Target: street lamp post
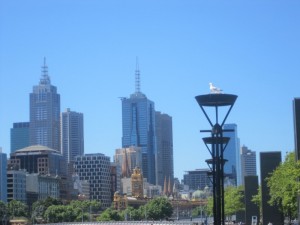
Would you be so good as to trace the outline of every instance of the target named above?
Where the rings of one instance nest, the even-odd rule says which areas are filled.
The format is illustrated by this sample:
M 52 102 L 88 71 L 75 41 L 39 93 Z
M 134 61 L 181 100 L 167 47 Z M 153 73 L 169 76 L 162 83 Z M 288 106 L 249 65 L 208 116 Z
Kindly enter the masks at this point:
M 224 130 L 223 126 L 238 96 L 229 94 L 224 94 L 219 92 L 217 93 L 212 93 L 204 95 L 200 95 L 195 97 L 198 103 L 206 118 L 211 126 L 211 130 L 200 130 L 200 132 L 208 132 L 212 136 L 203 138 L 203 140 L 212 157 L 211 159 L 206 160 L 211 170 L 208 174 L 212 177 L 213 191 L 213 205 L 214 225 L 225 225 L 224 200 L 224 165 L 226 161 L 223 156 L 224 151 L 228 142 L 230 138 L 226 137 L 223 137 L 223 132 L 231 132 L 234 130 Z M 212 121 L 208 115 L 205 109 L 206 107 L 215 108 L 215 125 Z M 229 107 L 229 108 L 222 121 L 219 121 L 220 107 Z M 207 147 L 211 144 L 211 148 Z

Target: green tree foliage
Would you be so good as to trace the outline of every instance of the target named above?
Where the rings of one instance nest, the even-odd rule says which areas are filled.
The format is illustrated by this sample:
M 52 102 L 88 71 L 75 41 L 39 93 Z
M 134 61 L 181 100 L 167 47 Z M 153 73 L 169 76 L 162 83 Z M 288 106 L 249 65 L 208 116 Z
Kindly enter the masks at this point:
M 285 161 L 278 166 L 273 172 L 270 177 L 267 178 L 267 185 L 269 188 L 271 197 L 269 201 L 270 205 L 276 206 L 287 216 L 291 219 L 292 217 L 296 217 L 297 213 L 297 195 L 299 191 L 300 165 L 300 161 L 296 162 L 295 158 L 295 154 L 292 152 L 286 155 Z
M 3 220 L 6 215 L 7 213 L 7 208 L 6 204 L 2 201 L 0 201 L 0 221 L 2 218 Z
M 173 212 L 173 208 L 169 200 L 163 197 L 158 197 L 148 202 L 145 207 L 146 207 L 146 212 L 147 218 L 154 220 L 158 220 L 167 218 L 171 217 Z
M 112 208 L 107 208 L 105 211 L 100 214 L 100 216 L 98 216 L 96 220 L 99 221 L 122 221 L 123 219 L 123 218 L 120 213 L 116 210 Z
M 27 205 L 21 202 L 22 201 L 12 200 L 7 204 L 8 214 L 11 217 L 9 218 L 23 217 L 27 217 L 28 213 L 28 209 Z
M 199 206 L 193 209 L 192 212 L 192 217 L 198 217 L 200 216 L 205 217 L 207 214 L 207 205 L 203 205 Z
M 243 200 L 244 196 L 243 195 L 243 187 L 241 186 L 238 187 L 230 186 L 224 189 L 224 201 L 225 215 L 230 218 L 235 214 L 240 211 L 244 211 L 245 209 L 244 203 Z
M 138 221 L 143 219 L 143 215 L 140 209 L 136 209 L 132 207 L 128 206 L 130 207 L 128 207 L 122 212 L 124 220 Z
M 208 216 L 213 216 L 213 197 L 211 196 L 210 195 L 207 199 L 207 207 L 206 211 Z
M 33 203 L 32 207 L 31 218 L 33 222 L 39 222 L 46 221 L 44 214 L 48 207 L 54 205 L 62 205 L 62 202 L 59 200 L 51 197 L 47 197 L 47 198 L 43 200 L 39 200 Z

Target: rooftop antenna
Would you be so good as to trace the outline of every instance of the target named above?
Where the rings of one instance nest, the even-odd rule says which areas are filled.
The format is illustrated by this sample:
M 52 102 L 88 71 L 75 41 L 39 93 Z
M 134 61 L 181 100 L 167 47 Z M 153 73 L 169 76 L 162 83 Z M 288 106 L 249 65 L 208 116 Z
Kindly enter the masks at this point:
M 48 68 L 46 64 L 46 57 L 44 57 L 44 63 L 42 67 L 42 76 L 44 77 L 48 76 Z
M 42 68 L 42 76 L 40 82 L 40 84 L 45 84 L 43 85 L 50 84 L 50 78 L 48 74 L 48 66 L 46 64 L 46 57 L 44 57 L 44 62 Z
M 136 57 L 136 63 L 135 78 L 135 91 L 136 93 L 140 93 L 140 72 L 139 68 L 138 57 Z

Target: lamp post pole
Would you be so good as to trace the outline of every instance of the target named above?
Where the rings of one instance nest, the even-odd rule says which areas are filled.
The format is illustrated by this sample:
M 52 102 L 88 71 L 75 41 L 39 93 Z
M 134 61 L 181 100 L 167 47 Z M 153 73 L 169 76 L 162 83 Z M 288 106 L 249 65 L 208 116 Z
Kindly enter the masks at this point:
M 229 137 L 223 137 L 223 132 L 230 132 L 234 130 L 224 130 L 223 126 L 235 102 L 237 97 L 236 95 L 217 93 L 210 93 L 212 94 L 200 95 L 195 97 L 200 107 L 206 118 L 211 126 L 211 129 L 207 130 L 200 130 L 200 132 L 207 132 L 211 134 L 210 137 L 203 138 L 203 140 L 212 157 L 211 159 L 206 160 L 211 170 L 208 174 L 212 176 L 213 192 L 213 207 L 214 225 L 225 225 L 224 200 L 224 165 L 226 161 L 223 156 L 223 154 L 229 140 Z M 213 123 L 211 119 L 205 111 L 205 107 L 210 107 L 215 109 L 215 123 Z M 224 106 L 229 108 L 222 122 L 219 119 L 219 108 Z M 212 145 L 210 149 L 208 145 Z

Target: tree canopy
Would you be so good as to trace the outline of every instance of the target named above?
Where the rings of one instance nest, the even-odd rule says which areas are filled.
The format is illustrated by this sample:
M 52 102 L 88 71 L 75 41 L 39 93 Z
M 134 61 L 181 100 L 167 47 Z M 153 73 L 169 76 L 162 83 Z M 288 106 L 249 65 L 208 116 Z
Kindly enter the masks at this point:
M 269 188 L 270 192 L 270 197 L 269 204 L 274 206 L 278 206 L 278 207 L 284 214 L 290 218 L 296 217 L 297 213 L 297 195 L 300 189 L 299 185 L 300 171 L 300 162 L 295 160 L 295 156 L 294 152 L 290 152 L 292 153 L 287 154 L 284 162 L 279 165 L 273 172 L 270 177 L 267 178 L 267 184 Z

